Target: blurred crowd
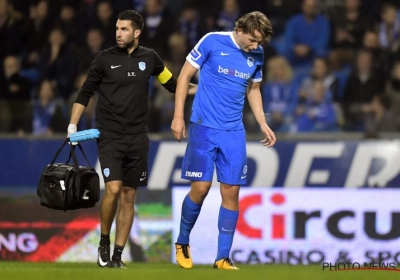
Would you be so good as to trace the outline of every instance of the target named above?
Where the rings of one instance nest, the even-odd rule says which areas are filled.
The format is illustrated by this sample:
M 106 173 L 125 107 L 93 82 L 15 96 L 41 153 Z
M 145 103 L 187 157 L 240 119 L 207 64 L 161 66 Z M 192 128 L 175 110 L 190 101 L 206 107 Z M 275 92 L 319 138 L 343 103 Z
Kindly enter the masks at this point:
M 235 20 L 245 13 L 256 10 L 264 12 L 272 22 L 274 32 L 273 40 L 264 46 L 265 58 L 264 80 L 262 86 L 264 109 L 268 123 L 277 133 L 357 131 L 373 137 L 382 132 L 398 132 L 400 124 L 400 0 L 183 0 L 0 0 L 0 120 L 0 132 L 43 135 L 66 131 L 72 106 L 93 60 L 100 50 L 115 46 L 115 24 L 118 13 L 127 9 L 135 9 L 144 16 L 145 28 L 140 38 L 140 44 L 156 50 L 172 73 L 177 77 L 187 55 L 200 38 L 208 32 L 233 30 Z M 149 95 L 149 132 L 169 131 L 174 109 L 174 95 L 165 91 L 156 81 L 152 80 Z M 95 111 L 97 94 L 89 104 L 78 126 L 79 130 L 95 127 Z M 248 132 L 260 131 L 246 102 L 244 114 L 244 123 Z M 186 120 L 190 117 L 191 97 L 187 103 Z

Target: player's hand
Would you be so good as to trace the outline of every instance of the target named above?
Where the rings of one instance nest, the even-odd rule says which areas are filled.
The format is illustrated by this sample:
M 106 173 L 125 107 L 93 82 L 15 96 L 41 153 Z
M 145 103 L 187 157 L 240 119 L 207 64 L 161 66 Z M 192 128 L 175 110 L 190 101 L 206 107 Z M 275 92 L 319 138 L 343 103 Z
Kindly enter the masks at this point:
M 172 122 L 171 127 L 172 133 L 173 131 L 174 138 L 180 142 L 181 140 L 181 136 L 185 137 L 186 139 L 186 134 L 185 123 L 183 118 L 177 118 L 175 117 Z
M 265 135 L 265 139 L 264 139 L 260 141 L 263 145 L 264 146 L 271 147 L 275 144 L 276 140 L 276 137 L 274 133 L 269 127 L 266 123 L 264 126 L 261 126 L 261 130 L 264 135 Z
M 70 135 L 76 132 L 77 132 L 77 126 L 74 124 L 69 124 L 67 131 L 68 135 L 67 133 L 67 136 L 69 139 Z M 77 142 L 73 142 L 69 144 L 75 145 L 79 144 Z

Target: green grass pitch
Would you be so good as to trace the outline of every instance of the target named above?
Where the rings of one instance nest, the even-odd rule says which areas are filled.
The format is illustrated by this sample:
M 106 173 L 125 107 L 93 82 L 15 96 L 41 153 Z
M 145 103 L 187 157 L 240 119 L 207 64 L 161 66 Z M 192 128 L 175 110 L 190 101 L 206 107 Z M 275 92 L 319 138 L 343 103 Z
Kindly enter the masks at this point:
M 114 279 L 119 280 L 127 279 L 132 280 L 169 280 L 196 280 L 200 279 L 213 280 L 245 280 L 249 279 L 254 280 L 258 279 L 275 280 L 326 280 L 334 280 L 373 279 L 386 280 L 400 279 L 400 272 L 394 271 L 340 271 L 336 272 L 322 271 L 322 266 L 299 266 L 277 265 L 238 265 L 240 271 L 233 271 L 217 270 L 209 265 L 196 265 L 191 269 L 183 269 L 174 264 L 164 263 L 147 263 L 143 264 L 133 263 L 127 263 L 127 269 L 105 268 L 100 268 L 94 263 L 38 263 L 10 262 L 0 261 L 0 279 L 5 280 L 33 280 L 38 279 L 61 280 L 100 280 L 105 279 L 110 280 Z

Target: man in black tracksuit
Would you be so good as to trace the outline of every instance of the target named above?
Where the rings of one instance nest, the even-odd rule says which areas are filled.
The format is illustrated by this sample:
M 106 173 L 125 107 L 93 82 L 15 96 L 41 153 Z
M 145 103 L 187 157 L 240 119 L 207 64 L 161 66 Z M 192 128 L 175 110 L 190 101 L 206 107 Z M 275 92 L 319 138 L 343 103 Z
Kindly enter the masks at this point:
M 176 88 L 176 80 L 164 65 L 162 60 L 154 50 L 139 46 L 138 41 L 144 26 L 144 21 L 140 14 L 132 10 L 128 10 L 119 14 L 116 26 L 116 36 L 117 46 L 110 48 L 99 53 L 92 64 L 87 77 L 72 109 L 70 124 L 68 128 L 68 135 L 77 131 L 76 127 L 83 112 L 95 90 L 99 91 L 99 97 L 96 110 L 96 121 L 100 134 L 98 141 L 99 158 L 105 183 L 105 191 L 100 205 L 101 235 L 97 264 L 101 267 L 126 267 L 121 258 L 122 252 L 127 240 L 132 225 L 134 214 L 134 202 L 137 186 L 147 186 L 147 177 L 149 141 L 147 133 L 148 97 L 149 80 L 150 76 L 156 76 L 159 82 L 169 91 L 174 93 Z M 110 259 L 110 231 L 116 212 L 116 233 L 113 257 Z M 196 85 L 190 85 L 189 94 L 195 94 Z M 118 199 L 121 204 L 117 213 Z

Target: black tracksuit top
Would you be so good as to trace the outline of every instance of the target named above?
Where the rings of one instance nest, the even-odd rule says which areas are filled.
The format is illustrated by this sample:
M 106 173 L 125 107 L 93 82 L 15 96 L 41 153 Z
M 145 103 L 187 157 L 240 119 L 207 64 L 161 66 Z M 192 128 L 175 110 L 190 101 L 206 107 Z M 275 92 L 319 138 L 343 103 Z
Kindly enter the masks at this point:
M 176 80 L 168 70 L 159 56 L 154 50 L 139 46 L 130 55 L 126 50 L 116 46 L 100 52 L 92 63 L 86 79 L 77 97 L 76 102 L 86 106 L 96 90 L 99 94 L 96 110 L 96 127 L 124 134 L 133 134 L 147 131 L 148 105 L 148 98 L 149 80 L 150 76 L 156 76 L 161 84 L 169 91 L 175 93 L 176 87 Z

